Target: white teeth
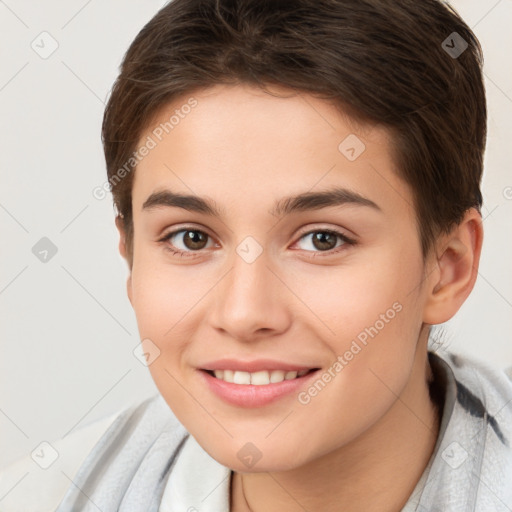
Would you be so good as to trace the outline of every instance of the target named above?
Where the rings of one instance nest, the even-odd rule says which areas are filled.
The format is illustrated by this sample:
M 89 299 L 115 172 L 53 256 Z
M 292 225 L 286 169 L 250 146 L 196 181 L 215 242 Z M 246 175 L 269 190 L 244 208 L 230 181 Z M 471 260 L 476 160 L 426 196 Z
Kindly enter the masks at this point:
M 265 385 L 269 384 L 269 372 L 267 371 L 259 371 L 257 372 L 251 373 L 250 376 L 251 384 L 256 385 Z
M 282 382 L 284 380 L 285 372 L 280 370 L 275 370 L 277 371 L 272 371 L 270 374 L 270 383 Z
M 306 370 L 294 371 L 286 371 L 281 370 L 250 372 L 227 370 L 214 370 L 215 377 L 230 383 L 241 384 L 263 385 L 267 385 L 271 383 L 278 383 L 287 380 L 291 380 L 306 374 L 310 370 L 304 369 Z
M 234 373 L 233 382 L 236 384 L 250 384 L 251 382 L 251 375 L 247 372 L 239 371 L 235 371 Z

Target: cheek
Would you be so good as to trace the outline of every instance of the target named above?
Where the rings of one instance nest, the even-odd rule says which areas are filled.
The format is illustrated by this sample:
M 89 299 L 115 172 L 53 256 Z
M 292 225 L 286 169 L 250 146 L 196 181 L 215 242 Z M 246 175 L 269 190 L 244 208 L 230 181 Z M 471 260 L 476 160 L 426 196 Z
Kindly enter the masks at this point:
M 309 308 L 310 314 L 302 316 L 302 321 L 318 324 L 318 332 L 321 337 L 333 344 L 335 349 L 342 351 L 346 350 L 346 344 L 359 335 L 364 338 L 365 329 L 376 325 L 379 332 L 390 331 L 399 331 L 398 327 L 406 317 L 415 316 L 411 321 L 415 322 L 419 312 L 413 312 L 412 306 L 417 296 L 416 288 L 421 279 L 421 268 L 413 257 L 401 255 L 399 251 L 389 251 L 386 256 L 384 249 L 379 255 L 373 254 L 359 259 L 358 263 L 316 269 L 305 278 L 298 272 L 295 281 L 291 275 L 284 279 L 292 285 L 293 289 L 300 290 L 300 300 Z M 397 311 L 406 308 L 408 313 L 402 314 Z M 307 315 L 312 320 L 306 320 Z
M 415 304 L 404 301 L 390 303 L 385 301 L 372 303 L 373 311 L 359 311 L 356 304 L 351 305 L 352 316 L 348 310 L 344 322 L 338 323 L 338 337 L 328 345 L 333 354 L 332 364 L 323 373 L 325 385 L 307 389 L 301 397 L 301 404 L 308 402 L 297 411 L 305 417 L 315 417 L 314 425 L 305 420 L 301 425 L 301 434 L 315 441 L 316 445 L 311 446 L 312 451 L 326 453 L 354 439 L 386 414 L 406 387 L 413 367 L 419 330 L 419 324 L 411 318 L 418 317 Z
M 132 272 L 132 303 L 141 335 L 150 333 L 159 339 L 170 336 L 175 326 L 191 312 L 208 290 L 208 283 L 205 279 L 201 279 L 192 267 L 166 265 L 161 262 L 152 262 L 145 260 L 143 264 L 134 265 Z
M 338 324 L 339 338 L 335 347 L 337 355 L 342 355 L 345 362 L 338 385 L 339 396 L 345 397 L 355 408 L 359 407 L 361 418 L 370 413 L 376 418 L 385 411 L 402 391 L 408 380 L 413 367 L 422 320 L 422 303 L 418 285 L 421 281 L 421 262 L 409 255 L 401 256 L 397 254 L 391 258 L 380 269 L 374 268 L 372 272 L 366 271 L 364 275 L 372 277 L 354 276 L 352 301 L 344 303 L 347 309 L 342 322 Z M 352 396 L 346 397 L 347 391 Z
M 185 354 L 191 338 L 187 315 L 198 301 L 197 292 L 194 292 L 194 286 L 187 282 L 180 273 L 162 265 L 151 264 L 145 259 L 144 265 L 138 264 L 133 266 L 132 273 L 133 306 L 136 316 L 140 339 L 149 344 L 150 350 L 157 355 L 148 367 L 151 376 L 160 393 L 179 420 L 186 426 L 197 421 L 195 414 L 191 413 L 193 409 L 190 396 L 183 387 L 183 382 L 191 376 L 183 373 L 186 361 Z
M 148 368 L 154 380 L 164 397 L 173 397 L 172 409 L 179 408 L 179 404 L 190 399 L 186 394 L 182 396 L 183 391 L 178 382 L 185 376 L 183 372 L 191 372 L 187 352 L 191 344 L 200 318 L 204 317 L 204 299 L 212 285 L 204 275 L 200 276 L 194 267 L 169 265 L 141 258 L 132 268 L 132 304 L 136 316 L 140 339 L 150 339 L 150 346 L 156 346 L 157 357 Z
M 331 271 L 328 279 L 317 280 L 315 288 L 301 287 L 302 299 L 322 322 L 317 322 L 319 326 L 318 334 L 331 353 L 333 363 L 341 356 L 342 371 L 335 377 L 337 392 L 329 398 L 344 397 L 347 392 L 356 397 L 352 404 L 369 404 L 380 395 L 384 403 L 393 396 L 379 380 L 379 376 L 392 390 L 400 391 L 408 378 L 413 364 L 422 318 L 422 303 L 418 286 L 421 282 L 422 272 L 422 261 L 414 248 L 396 246 L 387 252 L 383 250 L 376 256 L 349 268 Z

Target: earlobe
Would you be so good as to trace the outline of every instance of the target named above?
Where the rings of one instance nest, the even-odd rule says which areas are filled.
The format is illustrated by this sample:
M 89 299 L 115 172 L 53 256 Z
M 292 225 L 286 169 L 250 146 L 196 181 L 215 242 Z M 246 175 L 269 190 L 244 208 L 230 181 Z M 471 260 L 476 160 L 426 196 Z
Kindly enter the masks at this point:
M 466 214 L 462 222 L 458 225 L 447 235 L 441 237 L 438 244 L 435 263 L 436 269 L 431 274 L 431 279 L 427 279 L 428 293 L 425 304 L 423 322 L 433 325 L 448 321 L 460 308 L 472 290 L 477 276 L 483 238 L 482 222 L 480 213 L 472 207 Z

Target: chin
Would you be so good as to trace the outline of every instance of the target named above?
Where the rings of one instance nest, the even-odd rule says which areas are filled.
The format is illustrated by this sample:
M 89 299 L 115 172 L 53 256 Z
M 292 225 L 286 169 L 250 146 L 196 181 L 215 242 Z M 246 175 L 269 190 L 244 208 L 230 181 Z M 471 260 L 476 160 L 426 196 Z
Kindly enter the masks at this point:
M 224 466 L 241 473 L 281 472 L 292 470 L 302 465 L 308 462 L 302 459 L 298 460 L 294 458 L 299 450 L 294 447 L 286 450 L 276 451 L 276 448 L 269 443 L 267 447 L 259 447 L 249 441 L 240 442 L 234 441 L 221 446 L 217 443 L 214 443 L 210 446 L 199 443 L 211 457 Z

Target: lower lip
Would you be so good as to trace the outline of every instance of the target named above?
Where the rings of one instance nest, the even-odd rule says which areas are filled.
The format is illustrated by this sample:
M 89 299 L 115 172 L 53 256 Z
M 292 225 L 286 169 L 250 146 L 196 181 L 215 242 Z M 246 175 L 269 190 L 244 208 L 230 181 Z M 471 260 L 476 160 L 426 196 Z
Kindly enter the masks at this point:
M 300 377 L 266 385 L 234 384 L 218 379 L 207 372 L 203 370 L 199 370 L 202 376 L 211 390 L 218 396 L 227 402 L 236 406 L 249 408 L 265 406 L 287 395 L 298 392 L 306 383 L 318 373 L 318 369 Z

